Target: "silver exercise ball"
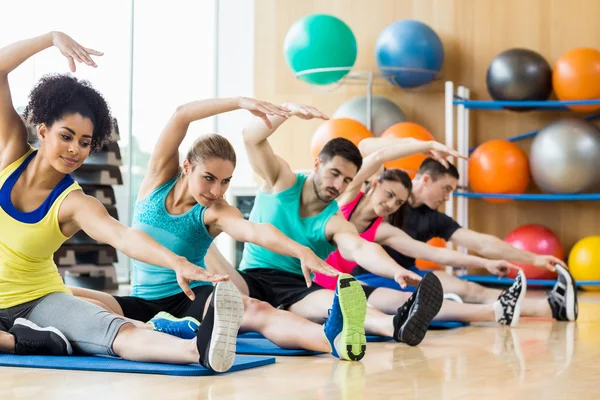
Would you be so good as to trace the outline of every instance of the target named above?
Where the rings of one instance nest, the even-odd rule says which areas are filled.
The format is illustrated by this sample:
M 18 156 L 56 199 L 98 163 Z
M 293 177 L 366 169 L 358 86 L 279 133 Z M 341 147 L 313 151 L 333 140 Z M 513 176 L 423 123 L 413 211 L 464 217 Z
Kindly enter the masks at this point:
M 600 131 L 597 127 L 586 121 L 575 119 L 563 119 L 551 123 L 539 131 L 532 143 L 529 158 L 532 178 L 542 191 L 552 193 L 576 193 L 594 190 L 600 182 Z
M 391 126 L 397 123 L 407 121 L 406 115 L 395 103 L 385 97 L 377 96 L 372 96 L 371 109 L 371 132 L 374 136 L 378 136 Z M 334 113 L 332 118 L 348 118 L 353 119 L 367 126 L 367 96 L 359 96 L 351 99 L 340 106 Z

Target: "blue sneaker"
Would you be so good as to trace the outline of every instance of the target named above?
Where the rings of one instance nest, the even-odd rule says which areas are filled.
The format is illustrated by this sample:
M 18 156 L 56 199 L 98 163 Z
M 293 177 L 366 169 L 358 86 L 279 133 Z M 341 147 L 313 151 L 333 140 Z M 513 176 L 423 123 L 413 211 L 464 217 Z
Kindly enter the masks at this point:
M 338 358 L 351 361 L 359 361 L 364 357 L 366 350 L 366 338 L 364 328 L 364 323 L 366 315 L 367 303 L 366 296 L 360 284 L 355 278 L 348 274 L 343 274 L 339 276 L 332 306 L 329 312 L 329 316 L 324 326 L 324 332 L 331 346 L 333 355 Z
M 200 324 L 195 318 L 191 317 L 177 318 L 168 313 L 163 311 L 154 316 L 151 320 L 146 323 L 152 325 L 154 330 L 165 333 L 185 339 L 194 339 L 196 336 L 196 332 Z

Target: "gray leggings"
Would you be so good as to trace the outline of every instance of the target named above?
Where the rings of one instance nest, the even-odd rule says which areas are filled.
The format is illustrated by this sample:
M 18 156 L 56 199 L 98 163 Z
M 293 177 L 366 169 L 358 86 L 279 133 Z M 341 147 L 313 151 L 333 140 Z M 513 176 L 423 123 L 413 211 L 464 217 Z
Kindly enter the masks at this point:
M 93 304 L 69 294 L 56 292 L 36 300 L 6 309 L 0 309 L 0 330 L 8 331 L 18 317 L 25 318 L 42 327 L 52 326 L 60 330 L 71 343 L 75 351 L 84 354 L 117 356 L 111 348 L 119 330 L 127 321 Z

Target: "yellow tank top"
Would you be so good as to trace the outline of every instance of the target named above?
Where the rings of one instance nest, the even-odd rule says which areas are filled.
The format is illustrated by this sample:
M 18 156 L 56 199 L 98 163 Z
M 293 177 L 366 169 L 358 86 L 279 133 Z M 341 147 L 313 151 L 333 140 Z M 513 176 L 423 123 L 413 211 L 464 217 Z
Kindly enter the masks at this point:
M 35 156 L 31 147 L 27 153 L 0 172 L 0 309 L 10 308 L 37 299 L 54 292 L 63 292 L 71 294 L 70 290 L 65 286 L 52 256 L 68 238 L 60 230 L 58 216 L 60 205 L 69 193 L 75 190 L 81 190 L 80 186 L 67 175 L 38 209 L 27 214 L 15 209 L 10 200 L 10 192 L 15 181 L 31 159 Z

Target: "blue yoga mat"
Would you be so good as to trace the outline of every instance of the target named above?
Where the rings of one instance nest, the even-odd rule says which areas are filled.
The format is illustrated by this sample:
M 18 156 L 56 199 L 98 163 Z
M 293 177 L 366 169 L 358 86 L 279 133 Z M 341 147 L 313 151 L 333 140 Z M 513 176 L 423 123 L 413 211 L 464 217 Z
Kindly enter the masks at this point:
M 374 274 L 369 273 L 366 274 L 355 276 L 356 279 L 364 283 L 369 286 L 379 288 L 386 288 L 393 289 L 405 292 L 414 292 L 416 289 L 416 287 L 408 285 L 406 289 L 402 289 L 398 283 L 394 280 L 389 278 L 382 277 Z
M 324 354 L 319 352 L 300 349 L 283 349 L 273 343 L 257 332 L 248 332 L 238 336 L 236 353 L 241 354 L 270 355 L 291 356 L 306 356 Z M 453 329 L 461 327 L 468 326 L 469 322 L 453 321 L 432 321 L 428 329 Z M 382 342 L 391 341 L 392 337 L 388 337 L 373 335 L 366 335 L 367 342 Z
M 511 286 L 514 282 L 514 279 L 504 277 L 500 279 L 498 276 L 492 275 L 479 276 L 475 275 L 466 275 L 459 278 L 472 282 Z M 552 287 L 556 284 L 556 280 L 527 279 L 528 286 L 541 286 Z M 586 286 L 600 286 L 600 281 L 594 281 L 591 280 L 587 281 L 577 281 L 576 284 L 577 287 Z
M 76 370 L 127 373 L 137 373 L 184 376 L 202 376 L 219 374 L 205 368 L 199 364 L 181 365 L 154 363 L 146 363 L 129 361 L 117 358 L 107 357 L 75 356 L 24 356 L 0 354 L 0 366 L 11 367 L 38 368 L 68 370 Z M 236 356 L 235 362 L 232 368 L 226 372 L 232 372 L 267 365 L 275 363 L 275 358 L 271 357 L 249 356 Z
M 277 353 L 261 353 L 261 354 L 284 355 L 311 355 L 324 354 L 319 352 L 304 350 L 290 350 L 282 349 L 274 344 L 259 333 L 257 332 L 248 332 L 238 336 L 238 343 L 244 343 L 248 342 L 253 344 L 262 342 L 266 344 L 260 346 L 267 350 L 273 348 L 274 351 L 280 351 Z M 392 337 L 387 337 L 371 335 L 366 336 L 368 342 L 383 342 L 392 340 Z M 256 353 L 241 353 L 237 347 L 237 353 L 242 354 L 258 354 Z M 298 352 L 298 354 L 288 354 L 285 352 Z M 250 351 L 255 350 L 252 348 L 247 349 Z
M 310 356 L 324 353 L 301 349 L 283 349 L 261 335 L 257 332 L 248 332 L 238 336 L 237 341 L 236 353 L 239 354 L 266 355 L 291 356 Z

